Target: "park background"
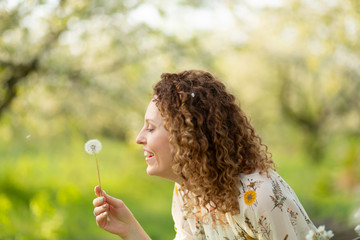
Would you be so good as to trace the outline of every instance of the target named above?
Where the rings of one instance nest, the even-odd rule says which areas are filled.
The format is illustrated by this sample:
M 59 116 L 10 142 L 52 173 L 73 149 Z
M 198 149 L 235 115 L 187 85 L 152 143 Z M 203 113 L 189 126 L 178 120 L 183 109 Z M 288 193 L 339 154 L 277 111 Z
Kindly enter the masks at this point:
M 93 157 L 84 152 L 84 142 L 97 137 L 104 147 L 98 157 L 103 188 L 111 195 L 123 199 L 145 229 L 153 239 L 172 239 L 175 233 L 171 216 L 171 201 L 173 185 L 170 181 L 147 176 L 142 147 L 136 145 L 135 138 L 143 123 L 143 116 L 152 92 L 152 87 L 164 72 L 176 72 L 188 69 L 203 69 L 211 72 L 223 81 L 234 94 L 260 135 L 268 146 L 278 167 L 278 171 L 297 193 L 308 214 L 317 226 L 324 225 L 335 232 L 335 239 L 351 239 L 355 237 L 354 226 L 360 222 L 354 215 L 360 205 L 360 2 L 356 0 L 241 0 L 209 1 L 201 0 L 151 1 L 129 0 L 0 0 L 0 239 L 119 239 L 97 227 L 92 211 L 93 189 L 97 182 L 96 164 Z

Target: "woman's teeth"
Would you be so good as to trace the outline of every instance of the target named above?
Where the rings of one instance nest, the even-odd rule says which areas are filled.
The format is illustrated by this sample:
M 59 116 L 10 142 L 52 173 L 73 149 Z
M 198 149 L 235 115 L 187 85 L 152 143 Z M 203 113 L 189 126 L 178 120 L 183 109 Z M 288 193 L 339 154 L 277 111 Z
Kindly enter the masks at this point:
M 147 157 L 152 157 L 153 156 L 152 153 L 150 153 L 146 151 L 144 151 L 144 156 Z

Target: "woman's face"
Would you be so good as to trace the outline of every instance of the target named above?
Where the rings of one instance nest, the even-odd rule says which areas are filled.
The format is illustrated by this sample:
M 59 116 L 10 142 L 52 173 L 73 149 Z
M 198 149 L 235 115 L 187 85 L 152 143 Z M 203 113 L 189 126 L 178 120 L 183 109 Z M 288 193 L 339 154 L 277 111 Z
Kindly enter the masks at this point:
M 161 115 L 154 101 L 151 100 L 146 111 L 145 116 L 145 123 L 143 127 L 140 131 L 136 139 L 137 144 L 142 144 L 144 150 L 145 160 L 148 165 L 147 170 L 147 174 L 161 177 L 175 181 L 179 180 L 177 176 L 173 173 L 172 166 L 172 159 L 169 142 L 169 133 L 164 127 Z

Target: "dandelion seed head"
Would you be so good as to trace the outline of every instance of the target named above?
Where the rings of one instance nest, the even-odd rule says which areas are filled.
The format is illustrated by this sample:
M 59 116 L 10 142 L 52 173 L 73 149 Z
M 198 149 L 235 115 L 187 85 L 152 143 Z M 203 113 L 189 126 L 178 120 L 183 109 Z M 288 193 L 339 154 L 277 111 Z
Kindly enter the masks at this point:
M 96 154 L 100 152 L 102 148 L 102 145 L 100 141 L 96 139 L 92 139 L 88 141 L 85 144 L 85 151 L 90 154 L 92 154 L 90 155 Z

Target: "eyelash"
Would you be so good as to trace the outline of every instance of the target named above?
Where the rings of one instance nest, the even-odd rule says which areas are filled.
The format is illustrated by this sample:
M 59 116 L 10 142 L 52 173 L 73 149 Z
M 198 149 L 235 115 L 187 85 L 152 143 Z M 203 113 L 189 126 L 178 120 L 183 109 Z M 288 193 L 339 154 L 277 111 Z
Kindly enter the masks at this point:
M 150 128 L 146 129 L 147 132 L 151 132 L 155 129 L 151 129 Z

